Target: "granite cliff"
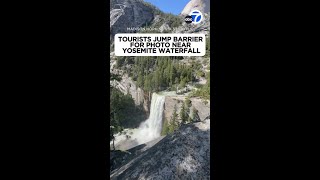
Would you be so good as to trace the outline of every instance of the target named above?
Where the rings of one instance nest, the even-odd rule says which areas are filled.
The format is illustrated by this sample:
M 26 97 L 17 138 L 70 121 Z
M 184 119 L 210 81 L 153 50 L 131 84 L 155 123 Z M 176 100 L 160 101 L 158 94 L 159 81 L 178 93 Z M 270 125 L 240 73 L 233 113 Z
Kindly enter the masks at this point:
M 202 12 L 203 13 L 208 13 L 206 14 L 210 13 L 210 0 L 192 0 L 185 6 L 186 7 L 182 10 L 181 15 L 185 15 L 189 14 L 192 10 L 198 10 Z
M 113 39 L 113 36 L 117 33 L 126 33 L 131 32 L 126 29 L 129 27 L 142 27 L 150 23 L 151 23 L 154 18 L 157 8 L 141 0 L 111 0 L 110 3 L 110 38 Z

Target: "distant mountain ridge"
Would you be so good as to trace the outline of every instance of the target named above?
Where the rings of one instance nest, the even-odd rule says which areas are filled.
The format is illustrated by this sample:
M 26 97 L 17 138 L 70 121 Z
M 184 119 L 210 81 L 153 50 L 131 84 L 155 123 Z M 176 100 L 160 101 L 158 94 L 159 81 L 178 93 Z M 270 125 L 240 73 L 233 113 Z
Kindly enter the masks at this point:
M 110 39 L 112 40 L 115 34 L 120 33 L 136 33 L 140 30 L 134 31 L 129 29 L 137 29 L 145 27 L 150 27 L 158 29 L 153 33 L 161 32 L 170 33 L 203 33 L 207 34 L 208 31 L 210 31 L 210 0 L 191 0 L 185 7 L 179 16 L 171 14 L 165 13 L 160 10 L 155 6 L 149 3 L 142 0 L 110 0 Z M 204 20 L 200 24 L 194 25 L 187 25 L 184 21 L 184 15 L 190 13 L 194 8 L 202 12 L 204 16 Z M 181 28 L 182 30 L 172 30 L 175 28 Z M 189 30 L 183 30 L 186 28 L 192 28 Z
M 185 15 L 189 14 L 192 10 L 199 10 L 200 12 L 209 14 L 210 12 L 210 0 L 191 0 L 185 7 L 180 14 L 181 15 Z
M 127 30 L 127 28 L 136 27 L 142 27 L 149 23 L 151 23 L 154 18 L 155 14 L 159 11 L 156 7 L 141 0 L 111 0 L 110 3 L 110 36 L 114 36 L 117 33 L 124 33 L 131 32 Z

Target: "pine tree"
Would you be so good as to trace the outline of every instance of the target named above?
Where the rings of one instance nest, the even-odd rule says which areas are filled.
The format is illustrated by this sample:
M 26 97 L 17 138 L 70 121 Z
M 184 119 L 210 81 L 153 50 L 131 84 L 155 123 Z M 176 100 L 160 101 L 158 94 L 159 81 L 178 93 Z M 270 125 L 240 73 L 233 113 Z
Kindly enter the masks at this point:
M 174 82 L 174 78 L 175 74 L 174 67 L 173 63 L 171 61 L 168 62 L 171 62 L 170 65 L 169 77 L 170 79 L 169 78 L 170 84 L 170 86 L 172 86 Z
M 142 73 L 141 72 L 138 76 L 137 82 L 137 86 L 140 87 L 144 87 L 143 85 L 144 81 L 144 78 Z
M 186 78 L 182 78 L 182 77 L 181 75 L 181 80 L 179 86 L 180 90 L 181 89 L 186 87 Z
M 161 79 L 159 70 L 156 70 L 154 73 L 153 80 L 155 89 L 157 92 L 160 88 Z
M 185 100 L 186 107 L 190 108 L 192 104 L 192 103 L 189 97 L 188 96 Z
M 164 122 L 162 130 L 161 135 L 167 135 L 170 131 L 168 121 L 165 119 L 164 118 Z
M 197 121 L 200 119 L 198 115 L 198 111 L 194 106 L 192 109 L 191 117 L 191 121 L 194 121 L 192 122 Z
M 124 64 L 125 62 L 125 57 L 123 56 L 117 56 L 116 59 L 116 66 L 117 68 L 121 68 Z
M 149 74 L 149 76 L 148 74 L 144 80 L 144 90 L 148 92 L 151 92 L 152 90 L 152 74 Z
M 189 97 L 187 97 L 185 101 L 185 110 L 187 117 L 187 122 L 191 122 L 191 118 L 189 114 L 190 114 L 190 108 L 192 105 L 192 103 Z
M 177 118 L 178 117 L 176 104 L 175 104 L 173 113 L 171 119 L 171 121 L 169 127 L 169 132 L 172 133 L 173 133 L 176 128 L 177 130 L 178 125 Z
M 180 111 L 180 115 L 181 121 L 184 125 L 187 121 L 188 117 L 186 113 L 187 113 L 185 107 L 185 106 L 183 103 Z
M 129 118 L 126 118 L 128 113 L 131 114 L 135 112 L 133 108 L 131 107 L 134 107 L 134 102 L 130 95 L 123 95 L 120 91 L 116 89 L 111 87 L 110 90 L 111 90 L 110 103 L 110 141 L 113 141 L 113 146 L 114 144 L 114 134 L 123 131 L 123 122 L 124 122 Z
M 175 77 L 175 84 L 178 84 L 179 82 L 179 78 L 177 77 Z

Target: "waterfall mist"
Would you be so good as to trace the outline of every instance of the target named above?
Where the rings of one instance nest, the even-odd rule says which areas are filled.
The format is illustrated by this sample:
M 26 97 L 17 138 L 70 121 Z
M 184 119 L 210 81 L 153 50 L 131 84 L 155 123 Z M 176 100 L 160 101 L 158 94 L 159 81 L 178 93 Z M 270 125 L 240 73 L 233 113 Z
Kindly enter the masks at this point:
M 153 140 L 161 136 L 162 126 L 163 120 L 162 122 L 164 108 L 165 96 L 154 93 L 153 92 L 152 96 L 150 108 L 150 114 L 148 119 L 141 123 L 139 127 L 135 129 L 125 129 L 126 133 L 124 134 L 118 133 L 120 134 L 115 135 L 115 141 L 114 141 L 116 146 L 120 145 L 119 146 L 120 149 L 128 149 L 133 147 Z M 130 135 L 130 138 L 127 138 L 126 135 Z M 112 143 L 111 141 L 110 144 Z

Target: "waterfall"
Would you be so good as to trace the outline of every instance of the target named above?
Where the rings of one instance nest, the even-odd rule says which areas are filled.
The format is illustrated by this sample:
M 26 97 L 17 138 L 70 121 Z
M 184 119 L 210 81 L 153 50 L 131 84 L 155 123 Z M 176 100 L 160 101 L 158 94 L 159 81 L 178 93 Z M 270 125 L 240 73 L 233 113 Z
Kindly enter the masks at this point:
M 135 137 L 138 144 L 141 144 L 152 140 L 158 137 L 160 137 L 162 128 L 162 121 L 165 98 L 166 97 L 155 93 L 153 93 L 152 96 L 150 108 L 150 114 L 148 119 L 140 124 L 137 134 Z
M 131 138 L 127 139 L 126 135 L 122 134 L 122 135 L 118 133 L 115 137 L 115 146 L 119 145 L 124 149 L 128 149 L 136 146 L 153 140 L 161 136 L 162 126 L 163 120 L 162 122 L 164 108 L 165 96 L 154 93 L 153 92 L 152 96 L 150 108 L 150 114 L 148 119 L 141 123 L 139 127 L 136 129 L 132 129 L 127 131 L 127 133 L 130 137 Z M 111 146 L 112 142 L 110 142 Z

